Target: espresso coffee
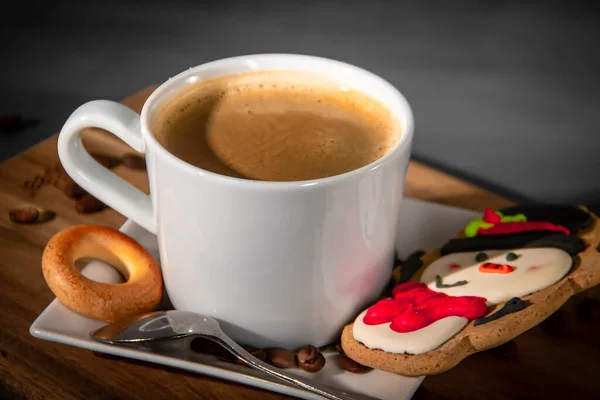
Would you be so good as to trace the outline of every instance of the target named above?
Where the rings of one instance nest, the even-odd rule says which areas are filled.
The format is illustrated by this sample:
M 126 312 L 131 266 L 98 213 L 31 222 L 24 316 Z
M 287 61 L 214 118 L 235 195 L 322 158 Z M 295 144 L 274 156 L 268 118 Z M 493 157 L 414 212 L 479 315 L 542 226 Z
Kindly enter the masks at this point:
M 298 181 L 328 177 L 348 172 L 365 166 L 380 158 L 396 145 L 400 137 L 400 125 L 387 108 L 365 94 L 346 88 L 318 74 L 286 71 L 268 71 L 230 75 L 207 80 L 194 84 L 171 96 L 158 111 L 152 124 L 156 139 L 171 153 L 190 164 L 215 173 L 240 178 L 267 181 Z

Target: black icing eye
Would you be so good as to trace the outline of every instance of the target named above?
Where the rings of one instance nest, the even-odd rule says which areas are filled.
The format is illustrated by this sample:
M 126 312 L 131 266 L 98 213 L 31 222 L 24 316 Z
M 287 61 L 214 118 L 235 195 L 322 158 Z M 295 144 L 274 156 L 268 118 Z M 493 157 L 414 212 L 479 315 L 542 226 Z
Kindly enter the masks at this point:
M 519 256 L 513 252 L 509 252 L 506 256 L 506 260 L 509 261 L 513 261 L 520 257 Z
M 487 260 L 488 259 L 488 255 L 486 253 L 482 252 L 476 254 L 475 259 L 476 262 L 482 262 Z

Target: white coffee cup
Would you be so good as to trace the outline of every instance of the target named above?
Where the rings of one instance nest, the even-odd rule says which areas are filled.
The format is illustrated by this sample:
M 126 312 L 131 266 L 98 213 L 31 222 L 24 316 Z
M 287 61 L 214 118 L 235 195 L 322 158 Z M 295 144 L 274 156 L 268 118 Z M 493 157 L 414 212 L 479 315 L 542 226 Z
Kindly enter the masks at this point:
M 119 103 L 101 100 L 88 102 L 73 112 L 60 132 L 58 147 L 61 162 L 72 179 L 95 197 L 158 236 L 163 276 L 167 292 L 174 308 L 213 316 L 222 321 L 225 331 L 239 342 L 259 347 L 276 346 L 295 348 L 309 343 L 318 346 L 337 340 L 343 325 L 351 321 L 360 310 L 374 300 L 389 281 L 392 267 L 399 209 L 402 199 L 413 134 L 413 116 L 407 101 L 390 83 L 363 69 L 338 61 L 303 55 L 268 54 L 235 57 L 207 63 L 185 71 L 163 83 L 147 100 L 140 115 Z M 364 167 L 341 175 L 309 181 L 291 182 L 269 182 L 246 180 L 216 174 L 193 166 L 177 158 L 160 145 L 152 134 L 152 120 L 164 100 L 184 87 L 205 79 L 236 73 L 262 70 L 290 70 L 318 72 L 343 86 L 361 91 L 386 106 L 399 121 L 401 137 L 396 146 L 381 158 Z M 110 131 L 146 157 L 151 195 L 146 195 L 98 164 L 83 148 L 79 134 L 86 127 L 99 127 Z

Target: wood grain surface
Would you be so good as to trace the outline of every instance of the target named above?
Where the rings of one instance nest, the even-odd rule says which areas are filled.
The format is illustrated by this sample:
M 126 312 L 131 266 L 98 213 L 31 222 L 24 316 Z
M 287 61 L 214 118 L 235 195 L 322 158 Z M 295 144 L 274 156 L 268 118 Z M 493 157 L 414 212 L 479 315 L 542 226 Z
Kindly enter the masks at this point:
M 44 185 L 35 194 L 24 187 L 24 183 L 44 174 L 46 169 L 55 167 L 58 162 L 55 136 L 0 165 L 0 398 L 103 399 L 186 399 L 193 398 L 216 399 L 281 399 L 281 395 L 156 365 L 98 356 L 89 351 L 36 339 L 29 335 L 29 326 L 54 297 L 44 282 L 40 265 L 41 253 L 50 237 L 62 229 L 75 224 L 90 223 L 119 227 L 126 219 L 109 208 L 98 213 L 81 215 L 75 210 L 74 201 L 53 185 Z M 414 398 L 421 399 L 547 399 L 568 397 L 580 399 L 600 398 L 600 387 L 597 383 L 600 367 L 598 292 L 596 288 L 572 299 L 558 312 L 542 324 L 501 348 L 473 355 L 453 369 L 443 374 L 427 378 Z M 475 210 L 510 205 L 510 201 L 419 163 L 412 162 L 409 168 L 406 189 L 407 196 Z M 91 129 L 84 133 L 84 144 L 89 151 L 118 157 L 132 150 L 106 131 Z M 10 222 L 8 215 L 10 210 L 25 204 L 54 211 L 57 215 L 52 221 L 41 224 L 21 225 Z M 147 193 L 148 185 L 146 173 L 118 166 L 113 171 Z M 145 100 L 155 87 L 149 87 L 124 100 L 124 104 L 139 112 Z

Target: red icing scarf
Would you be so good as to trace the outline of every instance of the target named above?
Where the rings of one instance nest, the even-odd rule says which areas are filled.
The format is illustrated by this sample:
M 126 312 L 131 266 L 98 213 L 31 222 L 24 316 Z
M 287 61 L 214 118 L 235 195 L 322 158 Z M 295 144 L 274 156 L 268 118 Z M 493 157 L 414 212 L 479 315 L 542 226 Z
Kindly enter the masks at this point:
M 405 333 L 415 331 L 425 327 L 441 319 L 452 316 L 457 316 L 467 318 L 471 320 L 481 317 L 487 313 L 486 298 L 471 296 L 450 296 L 444 293 L 432 291 L 425 283 L 407 282 L 396 286 L 393 290 L 391 299 L 382 299 L 369 308 L 363 319 L 364 323 L 368 325 L 377 325 L 391 322 L 390 328 L 396 332 Z

